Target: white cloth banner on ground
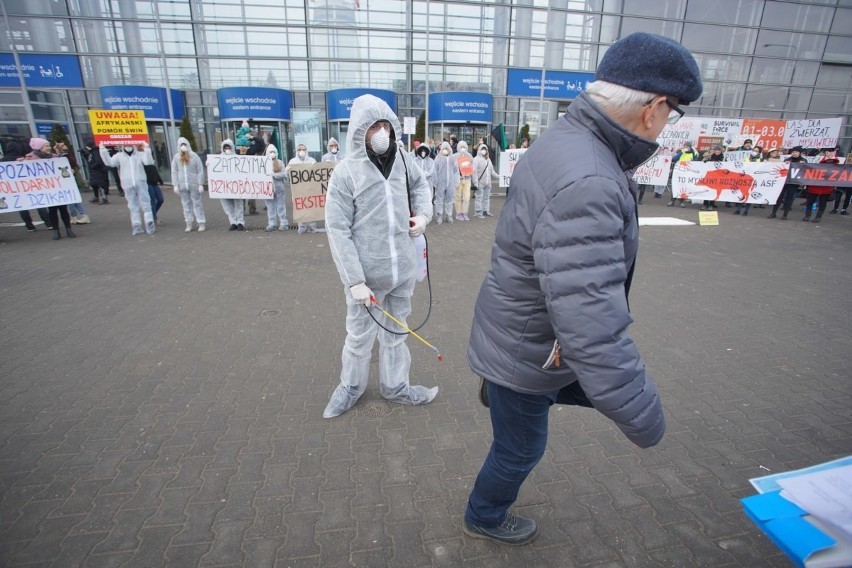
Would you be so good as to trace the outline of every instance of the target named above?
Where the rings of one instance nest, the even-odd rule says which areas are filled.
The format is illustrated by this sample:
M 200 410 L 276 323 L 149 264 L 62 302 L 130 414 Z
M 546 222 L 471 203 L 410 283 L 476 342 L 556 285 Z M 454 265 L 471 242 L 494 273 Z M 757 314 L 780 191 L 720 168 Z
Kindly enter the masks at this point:
M 806 148 L 832 148 L 836 147 L 842 123 L 842 118 L 824 118 L 817 119 L 788 120 L 784 135 L 784 148 L 799 146 Z
M 657 154 L 638 167 L 635 171 L 633 177 L 637 184 L 657 186 L 665 186 L 668 182 L 668 178 L 671 167 L 672 157 Z
M 288 170 L 288 181 L 291 193 L 293 208 L 293 221 L 303 223 L 307 222 L 324 221 L 325 217 L 325 206 L 329 180 L 336 163 L 332 162 L 321 162 L 314 164 L 305 164 L 289 165 Z
M 207 173 L 210 198 L 219 199 L 260 199 L 267 200 L 273 198 L 272 163 L 268 157 L 262 156 L 228 155 L 219 154 L 207 156 Z
M 512 174 L 517 163 L 526 151 L 526 149 L 512 149 L 501 152 L 500 156 L 498 176 L 499 176 L 499 187 L 509 187 Z
M 695 201 L 710 200 L 726 202 L 761 204 L 775 204 L 787 178 L 788 168 L 786 164 L 775 162 L 749 163 L 715 162 L 679 162 L 673 167 L 672 190 L 674 197 Z
M 0 162 L 0 212 L 20 211 L 81 202 L 81 197 L 67 157 L 49 159 Z

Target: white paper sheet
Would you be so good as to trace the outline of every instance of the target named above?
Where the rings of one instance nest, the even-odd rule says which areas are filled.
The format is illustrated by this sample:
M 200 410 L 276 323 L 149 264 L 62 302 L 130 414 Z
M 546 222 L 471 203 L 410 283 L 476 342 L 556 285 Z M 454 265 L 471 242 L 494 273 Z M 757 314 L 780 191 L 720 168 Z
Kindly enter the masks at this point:
M 782 487 L 782 496 L 798 505 L 812 515 L 817 517 L 843 531 L 847 537 L 852 537 L 852 466 L 845 466 L 779 480 L 778 484 Z

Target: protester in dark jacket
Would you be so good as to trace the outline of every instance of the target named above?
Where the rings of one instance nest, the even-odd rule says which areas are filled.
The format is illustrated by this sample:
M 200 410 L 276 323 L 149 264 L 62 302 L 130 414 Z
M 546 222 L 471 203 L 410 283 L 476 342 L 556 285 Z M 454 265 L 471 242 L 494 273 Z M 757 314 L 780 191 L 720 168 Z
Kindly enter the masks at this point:
M 22 146 L 18 142 L 12 141 L 6 145 L 4 157 L 0 161 L 7 162 L 18 161 L 25 158 L 22 150 Z M 31 214 L 29 210 L 23 210 L 18 212 L 25 224 L 26 230 L 32 232 L 37 230 L 33 222 Z M 40 208 L 36 210 L 47 229 L 53 229 L 49 217 L 49 211 L 45 208 Z
M 474 312 L 468 357 L 473 372 L 483 378 L 495 440 L 471 491 L 462 529 L 467 535 L 508 544 L 524 544 L 536 536 L 535 522 L 508 512 L 524 480 L 541 458 L 546 446 L 549 406 L 556 403 L 592 406 L 613 421 L 631 441 L 643 448 L 659 443 L 666 429 L 661 402 L 627 328 L 631 322 L 627 298 L 639 244 L 636 189 L 629 172 L 651 157 L 659 146 L 654 142 L 666 124 L 676 122 L 682 113 L 678 105 L 697 100 L 703 89 L 694 57 L 676 41 L 652 34 L 634 33 L 610 46 L 598 67 L 595 81 L 575 99 L 564 116 L 545 132 L 516 164 L 508 197 L 499 217 L 490 269 L 481 287 Z
M 783 211 L 782 220 L 787 220 L 789 211 L 791 210 L 795 197 L 800 188 L 799 184 L 791 183 L 786 183 L 783 187 L 769 217 L 770 218 L 777 218 L 777 212 L 783 203 Z M 800 146 L 792 148 L 790 157 L 785 160 L 786 163 L 795 163 L 808 161 L 801 155 L 803 148 Z
M 155 224 L 161 224 L 157 214 L 164 202 L 163 187 L 164 183 L 160 175 L 157 164 L 144 164 L 144 167 L 153 216 Z
M 53 228 L 54 232 L 53 237 L 54 240 L 59 240 L 61 236 L 59 225 L 60 217 L 65 227 L 67 238 L 77 238 L 71 227 L 70 216 L 66 205 L 48 206 L 48 213 L 50 221 L 49 225 Z M 36 137 L 30 139 L 29 144 L 33 150 L 22 159 L 24 160 L 31 160 L 50 159 L 55 157 L 51 150 L 50 143 L 45 139 Z
M 109 186 L 109 174 L 110 168 L 107 167 L 100 155 L 99 150 L 93 139 L 87 139 L 84 143 L 84 147 L 82 153 L 86 160 L 89 173 L 89 183 L 93 192 L 93 196 L 90 202 L 93 203 L 108 204 Z

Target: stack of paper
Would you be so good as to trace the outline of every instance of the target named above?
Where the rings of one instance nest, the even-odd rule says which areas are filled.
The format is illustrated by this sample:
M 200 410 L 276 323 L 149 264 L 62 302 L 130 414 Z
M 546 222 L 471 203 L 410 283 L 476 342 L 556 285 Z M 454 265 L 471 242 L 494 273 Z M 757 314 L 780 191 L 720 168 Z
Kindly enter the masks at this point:
M 852 456 L 796 471 L 777 474 L 749 480 L 760 494 L 741 500 L 746 513 L 773 541 L 783 551 L 800 566 L 808 568 L 835 568 L 852 566 Z

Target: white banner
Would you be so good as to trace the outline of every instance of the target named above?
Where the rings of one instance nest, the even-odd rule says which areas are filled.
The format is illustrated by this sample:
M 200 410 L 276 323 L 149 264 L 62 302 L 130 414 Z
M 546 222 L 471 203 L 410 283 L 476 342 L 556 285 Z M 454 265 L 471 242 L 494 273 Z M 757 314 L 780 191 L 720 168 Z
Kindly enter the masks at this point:
M 667 124 L 656 141 L 663 148 L 675 152 L 683 147 L 685 142 L 690 142 L 695 144 L 702 125 L 702 120 L 698 118 L 683 117 L 676 123 L 672 125 Z
M 671 168 L 672 156 L 662 155 L 657 154 L 638 167 L 633 175 L 633 179 L 639 184 L 658 186 L 667 186 L 669 173 Z
M 710 200 L 725 202 L 764 204 L 775 204 L 786 180 L 789 165 L 777 162 L 744 163 L 722 162 L 679 162 L 674 166 L 672 180 L 672 192 L 674 197 L 695 201 Z
M 743 119 L 704 118 L 701 122 L 699 136 L 720 137 L 723 139 L 721 144 L 726 146 L 731 144 L 740 134 L 742 129 L 743 123 Z
M 207 171 L 209 191 L 209 197 L 217 199 L 260 199 L 267 200 L 273 198 L 272 163 L 270 159 L 265 156 L 253 156 L 216 154 L 207 156 Z
M 499 179 L 499 187 L 509 187 L 513 171 L 518 161 L 526 151 L 526 149 L 512 149 L 501 152 L 499 163 L 499 169 L 498 173 Z
M 67 157 L 49 159 L 0 162 L 0 212 L 11 212 L 78 203 L 82 200 Z
M 784 135 L 783 148 L 790 148 L 800 146 L 807 148 L 832 148 L 836 147 L 842 123 L 842 118 L 824 118 L 817 119 L 788 120 Z

